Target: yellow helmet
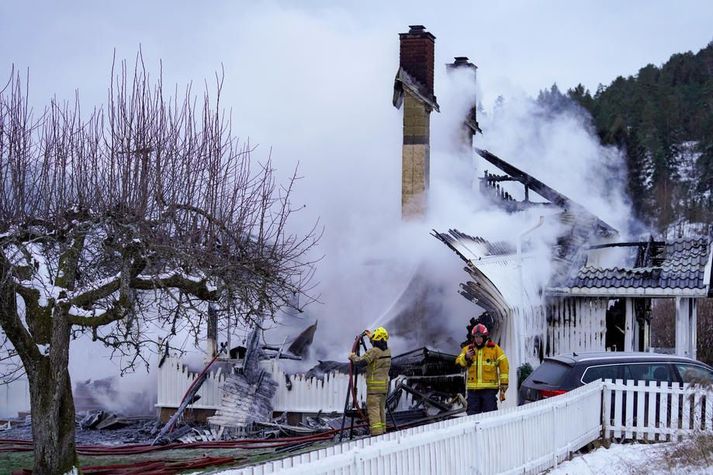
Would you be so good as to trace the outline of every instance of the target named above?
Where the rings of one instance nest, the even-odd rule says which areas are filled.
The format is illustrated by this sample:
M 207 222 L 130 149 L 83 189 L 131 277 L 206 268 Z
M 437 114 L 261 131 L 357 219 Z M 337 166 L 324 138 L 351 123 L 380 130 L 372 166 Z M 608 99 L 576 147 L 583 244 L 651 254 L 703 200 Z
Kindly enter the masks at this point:
M 388 340 L 389 336 L 387 330 L 383 327 L 377 327 L 372 334 L 370 339 L 374 341 L 384 341 Z

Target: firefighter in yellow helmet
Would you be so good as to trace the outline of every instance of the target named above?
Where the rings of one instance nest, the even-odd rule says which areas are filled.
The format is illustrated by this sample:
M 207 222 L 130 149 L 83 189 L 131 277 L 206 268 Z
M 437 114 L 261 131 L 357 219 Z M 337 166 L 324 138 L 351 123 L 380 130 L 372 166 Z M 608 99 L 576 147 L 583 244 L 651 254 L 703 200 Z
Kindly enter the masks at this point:
M 499 389 L 501 402 L 504 398 L 504 395 L 508 387 L 509 373 L 509 365 L 507 357 L 501 348 L 489 338 L 489 332 L 485 325 L 478 323 L 472 329 L 469 344 L 463 347 L 455 362 L 462 367 L 467 368 L 467 415 L 498 410 L 496 398 Z
M 370 432 L 372 436 L 383 434 L 386 430 L 385 405 L 389 382 L 389 372 L 391 365 L 391 352 L 387 344 L 389 335 L 385 328 L 379 327 L 372 332 L 367 329 L 363 334 L 369 337 L 372 347 L 361 357 L 352 352 L 348 357 L 355 365 L 366 366 L 367 397 L 366 401 Z

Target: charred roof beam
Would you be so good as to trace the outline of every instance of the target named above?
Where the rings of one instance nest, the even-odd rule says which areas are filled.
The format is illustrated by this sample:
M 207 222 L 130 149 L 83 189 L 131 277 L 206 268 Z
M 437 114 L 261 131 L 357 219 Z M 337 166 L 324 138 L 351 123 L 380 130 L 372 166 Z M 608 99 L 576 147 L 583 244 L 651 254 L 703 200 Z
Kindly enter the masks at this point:
M 486 150 L 476 148 L 476 152 L 487 161 L 495 166 L 541 196 L 559 207 L 572 212 L 578 215 L 587 217 L 595 221 L 597 230 L 602 234 L 606 236 L 611 236 L 619 233 L 617 230 L 591 213 L 585 208 L 547 185 L 498 157 Z

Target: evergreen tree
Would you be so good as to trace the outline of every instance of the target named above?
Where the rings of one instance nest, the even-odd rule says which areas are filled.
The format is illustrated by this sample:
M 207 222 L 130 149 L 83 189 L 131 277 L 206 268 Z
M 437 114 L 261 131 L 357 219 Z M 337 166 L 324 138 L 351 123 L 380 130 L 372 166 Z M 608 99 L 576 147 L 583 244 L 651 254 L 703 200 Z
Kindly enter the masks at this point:
M 581 84 L 567 92 L 568 97 L 588 111 L 602 143 L 619 147 L 625 152 L 628 171 L 628 188 L 638 218 L 655 224 L 662 230 L 671 223 L 682 218 L 710 222 L 713 218 L 712 206 L 713 184 L 713 41 L 697 53 L 688 52 L 674 55 L 660 67 L 650 64 L 640 69 L 636 76 L 618 77 L 608 86 L 599 86 L 593 97 Z M 556 97 L 552 89 L 538 98 L 552 102 Z M 700 154 L 694 164 L 688 162 L 692 150 Z

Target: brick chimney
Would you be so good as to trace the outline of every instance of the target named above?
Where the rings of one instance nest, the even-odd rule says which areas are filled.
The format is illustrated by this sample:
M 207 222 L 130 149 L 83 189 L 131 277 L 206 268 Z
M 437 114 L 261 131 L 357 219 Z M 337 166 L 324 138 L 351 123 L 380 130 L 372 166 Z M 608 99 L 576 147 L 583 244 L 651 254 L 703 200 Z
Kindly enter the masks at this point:
M 394 86 L 394 104 L 398 109 L 403 104 L 402 193 L 402 217 L 406 219 L 424 217 L 426 210 L 426 194 L 429 187 L 430 175 L 430 114 L 433 109 L 439 110 L 434 93 L 434 44 L 435 36 L 425 30 L 423 25 L 411 25 L 408 33 L 400 33 L 400 66 Z
M 424 25 L 409 25 L 410 29 L 408 33 L 403 33 L 399 34 L 400 40 L 400 66 L 410 75 L 425 87 L 424 93 L 427 93 L 433 96 L 434 90 L 434 54 L 435 36 L 425 30 Z
M 472 151 L 473 141 L 475 134 L 480 131 L 477 120 L 475 104 L 469 111 L 462 124 L 459 136 L 459 146 L 463 148 L 469 153 Z M 475 83 L 477 66 L 469 61 L 468 57 L 461 56 L 459 57 L 454 57 L 454 62 L 446 64 L 447 71 L 450 73 L 457 70 L 468 70 L 472 72 L 473 80 Z M 474 82 L 473 87 L 476 87 Z

